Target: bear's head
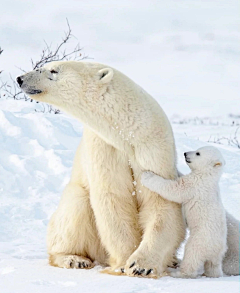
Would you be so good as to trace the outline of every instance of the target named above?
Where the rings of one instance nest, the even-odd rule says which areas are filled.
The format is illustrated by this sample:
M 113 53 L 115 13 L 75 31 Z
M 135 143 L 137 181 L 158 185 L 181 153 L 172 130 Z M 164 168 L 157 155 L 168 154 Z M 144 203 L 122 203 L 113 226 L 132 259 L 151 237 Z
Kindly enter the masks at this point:
M 80 107 L 84 108 L 94 100 L 92 99 L 96 99 L 102 95 L 106 89 L 107 86 L 113 78 L 113 68 L 103 68 L 103 65 L 96 63 L 69 61 L 57 61 L 55 62 L 47 63 L 45 66 L 32 71 L 17 77 L 17 82 L 22 90 L 33 99 L 43 102 L 47 102 L 67 111 L 71 111 L 71 107 Z
M 93 62 L 71 61 L 57 61 L 46 64 L 42 67 L 17 77 L 17 81 L 21 89 L 34 100 L 51 104 L 75 117 L 85 125 L 93 130 L 99 135 L 108 143 L 131 154 L 133 153 L 132 140 L 132 127 L 135 117 L 144 117 L 147 115 L 139 115 L 139 111 L 146 112 L 143 107 L 139 107 L 138 103 L 132 102 L 131 99 L 139 99 L 140 94 L 129 94 L 133 89 L 133 82 L 128 78 L 116 70 L 105 65 Z M 142 91 L 136 85 L 133 90 Z M 143 98 L 145 97 L 142 92 Z
M 198 149 L 195 151 L 188 152 L 184 153 L 185 159 L 188 165 L 192 171 L 197 171 L 195 170 L 202 171 L 206 171 L 210 173 L 214 172 L 218 173 L 222 171 L 222 167 L 225 165 L 225 161 L 222 155 L 218 149 L 214 147 L 210 146 L 206 146 Z
M 71 61 L 58 61 L 45 64 L 46 65 L 16 78 L 21 89 L 31 98 L 41 102 L 49 103 L 73 116 L 111 145 L 132 155 L 136 153 L 136 149 L 142 150 L 144 146 L 153 144 L 152 140 L 156 141 L 155 145 L 156 149 L 163 142 L 174 148 L 174 142 L 171 127 L 165 114 L 156 101 L 139 86 L 126 76 L 117 70 L 102 64 L 93 62 Z

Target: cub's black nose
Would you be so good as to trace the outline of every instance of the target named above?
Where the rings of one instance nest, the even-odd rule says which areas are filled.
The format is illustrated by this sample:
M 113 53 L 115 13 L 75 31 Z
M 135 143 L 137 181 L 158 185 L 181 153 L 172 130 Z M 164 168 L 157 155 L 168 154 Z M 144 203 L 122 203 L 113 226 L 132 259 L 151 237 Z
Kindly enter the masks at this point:
M 16 79 L 20 87 L 21 87 L 21 86 L 23 83 L 23 79 L 19 76 L 20 77 L 16 77 L 18 78 Z
M 186 151 L 184 154 L 185 158 L 187 155 Z

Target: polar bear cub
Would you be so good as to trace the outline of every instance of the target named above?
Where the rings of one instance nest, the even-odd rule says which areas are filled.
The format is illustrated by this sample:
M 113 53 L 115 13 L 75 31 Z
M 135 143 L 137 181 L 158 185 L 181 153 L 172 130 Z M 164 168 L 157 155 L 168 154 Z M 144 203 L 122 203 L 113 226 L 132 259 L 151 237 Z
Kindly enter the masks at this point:
M 174 277 L 182 277 L 195 278 L 199 274 L 199 270 L 204 267 L 206 277 L 219 277 L 223 275 L 222 268 L 222 261 L 227 248 L 227 230 L 225 209 L 222 204 L 218 184 L 225 162 L 221 154 L 217 148 L 208 146 L 209 147 L 203 147 L 195 151 L 184 153 L 185 159 L 192 172 L 189 174 L 181 177 L 176 180 L 166 180 L 159 176 L 151 172 L 144 172 L 142 175 L 142 184 L 151 190 L 157 193 L 168 200 L 182 204 L 183 213 L 187 222 L 190 232 L 190 236 L 186 244 L 184 257 L 180 267 L 180 271 L 170 273 Z

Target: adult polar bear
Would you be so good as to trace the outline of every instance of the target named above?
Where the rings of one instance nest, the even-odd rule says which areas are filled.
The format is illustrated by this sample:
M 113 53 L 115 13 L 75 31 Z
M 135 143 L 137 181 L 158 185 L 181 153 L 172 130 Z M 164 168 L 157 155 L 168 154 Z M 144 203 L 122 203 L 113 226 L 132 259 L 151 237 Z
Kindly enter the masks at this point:
M 185 230 L 182 218 L 180 205 L 168 201 L 153 194 L 146 196 L 150 191 L 142 186 L 140 182 L 140 175 L 143 170 L 150 170 L 166 178 L 173 179 L 177 177 L 175 144 L 171 127 L 166 115 L 156 101 L 138 85 L 117 70 L 98 63 L 66 61 L 64 62 L 53 62 L 17 78 L 18 82 L 22 89 L 35 100 L 49 103 L 71 114 L 84 124 L 83 136 L 75 157 L 71 179 L 64 191 L 59 206 L 50 221 L 48 229 L 48 252 L 50 256 L 50 264 L 61 267 L 69 267 L 83 268 L 92 266 L 92 261 L 96 260 L 101 263 L 110 264 L 112 270 L 120 269 L 124 267 L 127 274 L 132 275 L 152 276 L 161 274 L 172 260 L 174 253 L 184 238 Z

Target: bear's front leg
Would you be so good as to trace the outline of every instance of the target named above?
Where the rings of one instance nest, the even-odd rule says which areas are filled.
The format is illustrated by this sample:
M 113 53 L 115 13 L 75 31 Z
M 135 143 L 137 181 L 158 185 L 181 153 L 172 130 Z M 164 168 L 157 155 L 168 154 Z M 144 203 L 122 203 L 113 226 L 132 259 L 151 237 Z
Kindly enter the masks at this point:
M 181 206 L 177 204 L 164 199 L 141 184 L 141 174 L 143 170 L 150 170 L 166 178 L 172 179 L 176 178 L 177 174 L 175 166 L 174 154 L 170 147 L 160 148 L 157 143 L 157 148 L 142 148 L 138 151 L 136 147 L 136 157 L 131 159 L 131 162 L 136 182 L 136 192 L 139 205 L 139 222 L 143 232 L 142 240 L 138 248 L 129 258 L 126 263 L 125 270 L 126 274 L 130 276 L 157 277 L 162 276 L 167 267 L 171 262 L 176 250 L 184 239 L 185 233 L 185 227 L 181 211 Z
M 128 276 L 140 276 L 154 278 L 162 276 L 171 262 L 172 262 L 172 258 L 180 244 L 184 239 L 185 231 L 180 208 L 174 203 L 171 204 L 160 197 L 159 198 L 154 195 L 147 195 L 148 200 L 142 200 L 139 216 L 140 224 L 144 232 L 141 243 L 136 251 L 128 259 L 125 266 L 125 271 Z M 147 192 L 143 186 L 140 190 L 142 194 Z
M 138 218 L 137 203 L 136 198 L 133 194 L 134 187 L 131 170 L 129 165 L 127 156 L 122 152 L 107 144 L 103 140 L 93 133 L 88 133 L 88 175 L 90 187 L 90 199 L 96 220 L 97 228 L 102 242 L 109 255 L 109 262 L 113 273 L 122 270 L 128 258 L 137 248 L 140 242 L 140 234 L 138 226 Z

